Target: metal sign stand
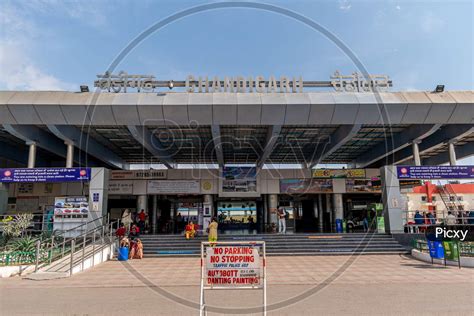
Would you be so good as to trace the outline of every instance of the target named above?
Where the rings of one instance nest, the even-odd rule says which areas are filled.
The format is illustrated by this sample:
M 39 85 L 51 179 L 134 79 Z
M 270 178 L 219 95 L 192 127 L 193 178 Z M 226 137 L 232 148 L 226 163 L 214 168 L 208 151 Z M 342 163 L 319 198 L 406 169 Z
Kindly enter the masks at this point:
M 265 241 L 241 241 L 237 242 L 201 242 L 201 271 L 200 294 L 200 316 L 204 316 L 207 315 L 207 310 L 205 300 L 205 290 L 236 290 L 240 289 L 259 290 L 263 290 L 263 315 L 266 316 L 267 312 L 267 294 L 266 287 L 267 289 L 266 266 L 266 248 Z M 223 286 L 205 285 L 206 271 L 206 259 L 205 255 L 206 247 L 233 246 L 262 246 L 262 252 L 259 256 L 260 266 L 262 270 L 259 277 L 262 279 L 261 285 L 241 286 Z

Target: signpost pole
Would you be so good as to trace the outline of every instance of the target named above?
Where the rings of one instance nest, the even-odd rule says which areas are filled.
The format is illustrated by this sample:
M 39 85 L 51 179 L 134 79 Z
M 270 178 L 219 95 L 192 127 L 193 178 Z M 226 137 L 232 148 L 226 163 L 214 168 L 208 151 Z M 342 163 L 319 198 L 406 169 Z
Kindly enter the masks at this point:
M 200 291 L 200 316 L 204 316 L 204 272 L 204 243 L 201 243 L 201 272 Z
M 266 266 L 266 244 L 267 243 L 263 242 L 263 315 L 266 316 L 267 312 L 267 285 Z

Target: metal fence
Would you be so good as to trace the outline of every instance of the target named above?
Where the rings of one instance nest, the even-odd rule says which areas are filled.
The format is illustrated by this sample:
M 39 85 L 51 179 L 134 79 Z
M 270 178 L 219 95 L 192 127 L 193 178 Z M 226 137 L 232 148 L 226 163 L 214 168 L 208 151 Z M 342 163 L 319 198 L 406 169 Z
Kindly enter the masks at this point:
M 474 242 L 458 242 L 459 249 L 459 253 L 461 257 L 474 257 Z M 429 253 L 429 248 L 428 243 L 426 240 L 418 239 L 413 239 L 413 245 L 412 243 L 413 248 L 421 252 L 428 253 Z
M 469 211 L 471 212 L 457 210 L 449 211 L 444 210 L 420 211 L 415 211 L 409 210 L 407 211 L 403 211 L 403 224 L 406 233 L 419 233 L 425 231 L 428 227 L 441 225 L 457 227 L 457 228 L 474 229 L 474 211 Z

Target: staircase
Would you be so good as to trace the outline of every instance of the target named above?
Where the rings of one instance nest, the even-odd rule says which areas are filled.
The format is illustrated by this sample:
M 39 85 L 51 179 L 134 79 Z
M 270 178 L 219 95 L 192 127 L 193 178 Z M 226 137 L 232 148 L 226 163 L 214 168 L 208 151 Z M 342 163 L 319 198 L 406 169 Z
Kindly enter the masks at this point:
M 298 234 L 276 235 L 263 234 L 255 235 L 219 235 L 219 241 L 265 241 L 267 255 L 274 256 L 297 255 L 346 255 L 355 253 L 360 254 L 402 254 L 409 253 L 409 250 L 398 243 L 391 235 L 370 233 L 371 234 L 357 233 L 352 233 L 348 234 Z M 144 245 L 144 257 L 190 256 L 200 256 L 200 245 L 201 241 L 207 241 L 206 236 L 199 236 L 192 240 L 185 240 L 184 236 L 178 235 L 142 235 L 141 239 Z

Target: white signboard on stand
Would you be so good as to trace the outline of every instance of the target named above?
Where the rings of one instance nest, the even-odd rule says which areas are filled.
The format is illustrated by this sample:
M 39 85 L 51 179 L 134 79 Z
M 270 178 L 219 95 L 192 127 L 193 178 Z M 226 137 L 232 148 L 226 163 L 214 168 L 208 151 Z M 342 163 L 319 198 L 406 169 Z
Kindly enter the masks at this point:
M 262 310 L 264 315 L 266 315 L 266 268 L 265 264 L 266 260 L 266 250 L 264 241 L 245 241 L 241 242 L 201 242 L 201 282 L 200 305 L 200 315 L 207 315 L 205 300 L 205 290 L 236 289 L 263 290 L 263 303 Z

